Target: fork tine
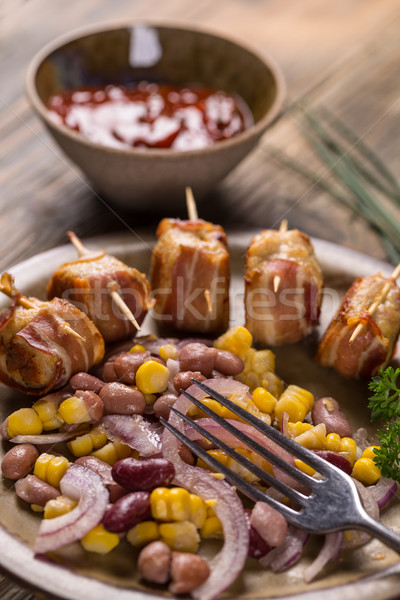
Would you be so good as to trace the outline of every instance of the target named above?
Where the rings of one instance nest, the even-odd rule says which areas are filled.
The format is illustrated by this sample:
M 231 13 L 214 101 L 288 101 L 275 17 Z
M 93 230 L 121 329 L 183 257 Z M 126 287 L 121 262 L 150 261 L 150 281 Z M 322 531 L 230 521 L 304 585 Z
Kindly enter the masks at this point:
M 195 429 L 203 436 L 221 448 L 232 458 L 262 480 L 267 482 L 274 487 L 283 493 L 284 495 L 301 504 L 305 497 L 304 495 L 295 490 L 285 483 L 279 480 L 253 463 L 249 460 L 238 453 L 225 443 L 206 430 L 197 423 L 188 417 L 172 407 L 171 410 Z M 216 470 L 220 470 L 219 465 Z M 219 460 L 216 464 L 220 465 Z
M 202 382 L 192 379 L 193 382 L 210 396 L 269 438 L 292 454 L 306 462 L 313 467 L 320 473 L 328 477 L 332 466 L 323 459 L 311 451 L 305 448 L 273 427 L 267 424 L 259 419 L 218 392 L 214 391 L 213 389 Z M 200 403 L 200 408 L 206 413 L 205 406 Z M 192 400 L 192 397 L 189 399 L 199 406 L 197 399 Z M 181 391 L 188 398 L 187 392 Z M 335 467 L 336 470 L 340 470 Z
M 204 412 L 225 429 L 261 456 L 290 475 L 295 479 L 309 488 L 314 489 L 319 482 L 292 465 L 286 462 L 280 457 L 254 440 L 231 423 L 218 415 L 211 409 L 203 404 L 193 396 L 186 391 L 182 391 L 183 394 Z M 191 425 L 194 422 L 190 421 Z
M 299 513 L 295 510 L 285 505 L 263 492 L 221 463 L 216 459 L 210 455 L 193 441 L 186 437 L 180 430 L 176 428 L 170 423 L 161 417 L 160 422 L 184 444 L 205 462 L 217 471 L 223 473 L 228 480 L 250 498 L 255 501 L 265 502 L 282 514 L 287 520 L 294 524 L 300 525 L 297 519 Z

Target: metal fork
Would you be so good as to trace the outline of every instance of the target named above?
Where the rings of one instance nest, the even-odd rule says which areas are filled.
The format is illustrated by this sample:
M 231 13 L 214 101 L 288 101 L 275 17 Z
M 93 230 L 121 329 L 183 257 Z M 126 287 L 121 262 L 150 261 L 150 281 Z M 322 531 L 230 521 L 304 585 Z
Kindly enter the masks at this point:
M 274 487 L 295 503 L 296 507 L 286 505 L 273 498 L 218 461 L 170 423 L 160 418 L 165 427 L 169 430 L 195 454 L 215 470 L 224 474 L 228 481 L 253 500 L 265 502 L 277 510 L 291 523 L 310 532 L 319 533 L 327 533 L 351 528 L 363 530 L 382 541 L 400 554 L 400 536 L 369 516 L 362 506 L 354 480 L 338 468 L 262 421 L 241 407 L 203 383 L 193 380 L 193 382 L 214 399 L 294 456 L 308 464 L 320 474 L 320 479 L 311 477 L 258 443 L 231 423 L 221 417 L 186 391 L 181 392 L 205 413 L 241 442 L 310 490 L 309 495 L 293 489 L 286 483 L 269 474 L 210 433 L 190 418 L 172 407 L 173 411 L 205 438 L 223 450 L 232 458 L 255 475 L 262 481 Z

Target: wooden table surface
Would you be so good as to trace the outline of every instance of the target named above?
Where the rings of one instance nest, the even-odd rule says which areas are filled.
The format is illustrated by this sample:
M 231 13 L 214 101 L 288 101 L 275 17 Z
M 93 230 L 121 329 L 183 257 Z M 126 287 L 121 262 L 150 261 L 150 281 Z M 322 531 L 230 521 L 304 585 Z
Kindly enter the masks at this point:
M 329 240 L 385 259 L 385 253 L 376 234 L 358 215 L 272 161 L 263 149 L 263 144 L 273 144 L 301 159 L 306 157 L 308 166 L 318 168 L 316 158 L 309 154 L 292 105 L 302 100 L 311 106 L 323 105 L 347 122 L 384 160 L 396 175 L 400 177 L 399 145 L 400 133 L 400 3 L 396 0 L 338 0 L 330 3 L 319 0 L 196 0 L 33 0 L 0 0 L 0 271 L 34 254 L 66 242 L 65 232 L 70 229 L 83 237 L 124 230 L 124 222 L 137 231 L 153 231 L 160 215 L 117 214 L 98 201 L 75 168 L 64 161 L 28 104 L 24 90 L 25 73 L 30 59 L 43 45 L 63 33 L 83 25 L 128 18 L 135 19 L 173 20 L 180 23 L 210 26 L 217 31 L 242 38 L 261 52 L 273 57 L 282 69 L 288 88 L 287 108 L 278 122 L 268 131 L 259 147 L 218 187 L 202 209 L 202 217 L 221 223 L 228 229 L 270 227 L 287 217 L 290 227 L 299 227 L 310 235 Z M 0 597 L 4 599 L 27 600 L 31 594 L 3 578 L 0 582 Z

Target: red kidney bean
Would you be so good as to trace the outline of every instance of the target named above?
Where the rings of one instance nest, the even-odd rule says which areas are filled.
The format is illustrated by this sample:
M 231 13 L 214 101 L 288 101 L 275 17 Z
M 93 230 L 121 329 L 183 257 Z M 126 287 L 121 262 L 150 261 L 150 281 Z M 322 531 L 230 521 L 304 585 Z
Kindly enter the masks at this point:
M 81 398 L 84 402 L 85 406 L 87 410 L 92 423 L 96 423 L 100 421 L 103 415 L 104 411 L 104 405 L 103 401 L 98 394 L 92 391 L 86 390 L 77 390 L 74 394 L 76 397 Z
M 325 424 L 327 433 L 336 433 L 341 437 L 352 437 L 352 428 L 344 414 L 341 411 L 338 402 L 333 398 L 325 397 L 319 399 L 316 401 L 312 410 L 312 417 L 314 425 L 317 425 L 321 423 Z
M 79 458 L 75 462 L 75 464 L 79 464 L 91 470 L 100 476 L 108 489 L 110 494 L 110 501 L 115 502 L 120 498 L 129 492 L 127 489 L 121 486 L 113 480 L 111 472 L 112 468 L 111 466 L 95 456 L 84 456 Z
M 143 414 L 146 407 L 146 401 L 144 395 L 139 390 L 133 389 L 121 383 L 116 382 L 112 382 L 107 384 L 100 390 L 99 395 L 104 403 L 104 407 L 107 412 L 113 414 L 129 415 L 138 414 Z
M 217 353 L 217 349 L 205 345 L 201 343 L 191 343 L 184 346 L 179 353 L 179 363 L 181 371 L 198 371 L 208 378 L 211 374 L 214 368 Z
M 164 542 L 158 541 L 154 541 L 143 548 L 139 555 L 137 565 L 141 576 L 148 581 L 159 584 L 164 584 L 170 579 L 170 568 L 172 553 L 169 547 Z
M 117 381 L 118 377 L 116 372 L 114 368 L 114 362 L 115 361 L 111 360 L 105 363 L 103 369 L 102 377 L 105 383 L 106 382 L 110 382 Z
M 120 533 L 128 530 L 136 525 L 150 516 L 150 493 L 143 491 L 138 491 L 127 494 L 109 506 L 103 518 L 103 526 L 109 531 L 115 533 Z
M 199 381 L 203 381 L 207 378 L 203 374 L 198 371 L 182 371 L 173 377 L 173 382 L 174 386 L 177 391 L 185 390 L 193 384 L 192 379 Z
M 158 397 L 153 406 L 154 413 L 157 418 L 163 417 L 166 420 L 168 420 L 170 412 L 170 407 L 176 402 L 177 396 L 171 393 L 168 393 Z
M 172 552 L 171 571 L 171 577 L 172 581 L 168 589 L 174 594 L 185 594 L 190 592 L 206 581 L 210 574 L 210 568 L 204 558 L 199 555 L 186 552 Z
M 319 450 L 321 451 L 315 451 L 315 453 L 323 458 L 343 471 L 349 475 L 351 475 L 353 468 L 349 460 L 344 456 L 335 452 L 329 451 Z
M 119 354 L 114 360 L 114 368 L 117 375 L 117 379 L 122 382 L 131 385 L 135 384 L 135 376 L 138 369 L 144 362 L 148 361 L 151 357 L 150 353 L 146 351 L 147 352 L 127 352 Z
M 286 520 L 281 514 L 264 502 L 256 502 L 256 503 L 251 513 L 250 520 L 251 525 L 268 545 L 275 547 L 280 545 L 284 540 L 286 538 L 288 526 Z
M 266 555 L 270 551 L 270 547 L 251 524 L 250 522 L 251 510 L 249 509 L 245 509 L 245 516 L 249 531 L 249 543 L 248 556 L 258 559 Z
M 222 350 L 217 350 L 215 363 L 214 368 L 221 373 L 227 376 L 233 376 L 237 375 L 243 371 L 244 367 L 244 363 L 239 357 L 232 353 L 228 351 Z
M 132 491 L 145 490 L 151 490 L 157 487 L 168 485 L 173 479 L 175 475 L 175 469 L 173 465 L 169 460 L 162 458 L 151 458 L 141 461 L 131 457 L 119 460 L 112 466 L 112 475 L 115 481 L 124 487 Z
M 15 480 L 20 479 L 30 472 L 39 454 L 35 446 L 28 444 L 20 444 L 10 449 L 4 457 L 1 463 L 1 471 L 5 477 Z
M 84 372 L 80 372 L 73 375 L 69 383 L 73 391 L 79 390 L 96 392 L 94 393 L 98 394 L 100 390 L 104 385 L 104 382 L 98 378 L 94 376 Z
M 22 499 L 30 504 L 36 504 L 43 507 L 49 500 L 57 498 L 60 494 L 59 490 L 35 476 L 33 475 L 28 475 L 22 479 L 19 479 L 15 484 L 15 490 L 17 495 Z

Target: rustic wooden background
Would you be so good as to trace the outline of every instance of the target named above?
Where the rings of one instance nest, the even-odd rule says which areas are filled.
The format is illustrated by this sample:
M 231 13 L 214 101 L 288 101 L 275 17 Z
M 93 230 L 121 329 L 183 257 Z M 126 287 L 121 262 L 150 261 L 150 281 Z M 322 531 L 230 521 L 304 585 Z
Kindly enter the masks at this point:
M 306 161 L 308 166 L 320 172 L 318 161 L 310 154 L 300 130 L 294 106 L 299 100 L 313 106 L 324 105 L 342 118 L 379 153 L 396 175 L 400 177 L 399 149 L 400 129 L 400 4 L 398 0 L 337 0 L 330 2 L 313 0 L 167 0 L 0 0 L 0 270 L 5 269 L 33 254 L 66 242 L 65 233 L 70 228 L 83 237 L 125 229 L 124 222 L 136 230 L 153 231 L 160 215 L 115 214 L 97 200 L 76 169 L 65 162 L 29 106 L 24 91 L 25 72 L 30 59 L 43 45 L 63 33 L 82 25 L 127 18 L 138 19 L 148 18 L 209 26 L 217 31 L 242 38 L 262 52 L 273 57 L 282 68 L 288 87 L 287 109 L 279 121 L 268 132 L 257 150 L 218 187 L 202 209 L 202 217 L 221 223 L 228 229 L 274 226 L 285 216 L 291 226 L 296 226 L 313 235 L 383 258 L 385 254 L 375 232 L 357 215 L 271 160 L 263 149 L 263 144 L 273 144 Z M 34 596 L 0 577 L 0 597 L 9 600 L 27 600 Z

